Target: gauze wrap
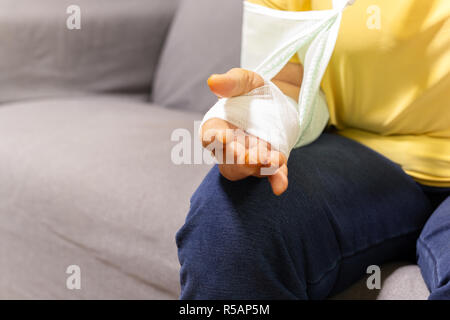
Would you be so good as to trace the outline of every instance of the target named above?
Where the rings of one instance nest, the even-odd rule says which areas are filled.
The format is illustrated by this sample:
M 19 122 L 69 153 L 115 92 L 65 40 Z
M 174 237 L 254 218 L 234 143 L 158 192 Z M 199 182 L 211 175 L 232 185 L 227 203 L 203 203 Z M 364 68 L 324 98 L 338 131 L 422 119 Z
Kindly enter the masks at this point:
M 338 33 L 343 9 L 353 0 L 333 0 L 333 9 L 329 10 L 296 12 L 275 10 L 247 2 L 244 3 L 241 61 L 241 67 L 256 72 L 264 78 L 265 85 L 244 95 L 230 98 L 221 98 L 205 115 L 201 125 L 209 119 L 218 118 L 228 121 L 243 130 L 268 142 L 287 157 L 292 149 L 310 143 L 320 135 L 328 121 L 329 115 L 326 100 L 320 88 L 320 83 L 333 51 Z M 304 72 L 298 102 L 284 95 L 276 85 L 270 81 L 286 64 L 295 53 L 303 63 Z

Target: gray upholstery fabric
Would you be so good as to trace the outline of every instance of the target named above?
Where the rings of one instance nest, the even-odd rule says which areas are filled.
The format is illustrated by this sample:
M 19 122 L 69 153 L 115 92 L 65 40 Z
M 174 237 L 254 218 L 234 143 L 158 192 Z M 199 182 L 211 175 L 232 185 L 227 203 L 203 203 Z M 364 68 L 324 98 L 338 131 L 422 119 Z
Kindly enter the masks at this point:
M 189 198 L 210 167 L 205 165 L 174 165 L 170 160 L 170 152 L 175 143 L 169 138 L 175 128 L 186 128 L 193 134 L 193 121 L 201 119 L 202 113 L 168 110 L 166 107 L 205 111 L 217 100 L 208 90 L 205 82 L 210 73 L 223 72 L 239 64 L 241 0 L 184 0 L 176 19 L 162 57 L 155 81 L 154 99 L 164 106 L 151 105 L 130 98 L 132 93 L 148 96 L 155 67 L 177 0 L 80 0 L 76 2 L 82 8 L 82 30 L 70 31 L 65 28 L 66 7 L 74 2 L 67 0 L 0 0 L 0 216 L 0 298 L 56 299 L 177 299 L 179 291 L 179 266 L 174 238 L 176 232 L 183 222 L 189 205 Z M 416 265 L 393 264 L 382 268 L 383 282 L 381 291 L 367 291 L 364 278 L 335 299 L 426 299 L 428 292 Z M 82 290 L 67 290 L 66 285 L 66 267 L 75 264 L 81 267 Z M 86 92 L 125 92 L 127 96 L 118 95 L 86 96 Z M 66 96 L 60 99 L 41 99 L 48 96 Z M 29 102 L 5 103 L 29 98 Z M 72 95 L 82 95 L 86 97 L 66 98 Z
M 179 0 L 80 0 L 75 2 L 70 0 L 0 0 L 0 103 L 40 97 L 71 95 L 76 95 L 82 92 L 116 92 L 139 93 L 148 97 L 153 74 L 172 18 Z M 67 30 L 66 21 L 69 16 L 66 12 L 68 5 L 77 4 L 81 10 L 81 30 Z
M 405 263 L 398 262 L 387 264 L 381 268 L 381 289 L 376 289 L 368 290 L 366 283 L 366 277 L 358 282 L 345 291 L 332 298 L 336 300 L 398 300 L 426 300 L 429 295 L 429 291 L 422 277 L 418 266 Z
M 171 148 L 177 143 L 169 139 L 174 128 L 185 128 L 193 132 L 193 121 L 201 119 L 199 114 L 173 111 L 124 98 L 102 96 L 62 100 L 49 100 L 12 104 L 0 108 L 0 245 L 0 298 L 87 298 L 160 299 L 177 298 L 179 291 L 179 266 L 174 236 L 183 222 L 189 206 L 189 198 L 210 167 L 205 165 L 174 165 L 170 159 Z M 66 290 L 66 267 L 73 264 L 81 266 L 82 290 Z
M 0 214 L 0 299 L 24 298 L 33 299 L 177 299 L 179 292 L 179 266 L 174 238 L 176 232 L 183 222 L 189 206 L 189 198 L 210 167 L 205 165 L 174 165 L 170 160 L 171 149 L 176 143 L 169 140 L 174 128 L 185 128 L 193 133 L 193 120 L 200 120 L 201 114 L 168 110 L 141 102 L 114 96 L 97 96 L 75 99 L 45 100 L 25 103 L 9 104 L 0 109 Z M 428 293 L 417 266 L 401 264 L 392 264 L 382 268 L 382 290 L 368 290 L 363 279 L 334 299 L 427 299 Z M 81 266 L 82 290 L 67 290 L 65 269 L 72 264 Z
M 214 104 L 217 99 L 209 90 L 206 84 L 207 78 L 213 73 L 221 73 L 240 65 L 240 51 L 242 16 L 242 0 L 182 0 L 174 20 L 160 61 L 155 79 L 153 95 L 154 102 L 167 107 L 206 112 Z

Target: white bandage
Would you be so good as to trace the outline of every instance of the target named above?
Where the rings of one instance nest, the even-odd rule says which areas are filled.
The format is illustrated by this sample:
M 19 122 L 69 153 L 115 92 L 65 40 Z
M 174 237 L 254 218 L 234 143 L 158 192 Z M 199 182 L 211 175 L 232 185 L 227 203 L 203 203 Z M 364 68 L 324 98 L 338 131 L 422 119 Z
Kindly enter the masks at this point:
M 242 68 L 254 71 L 265 79 L 265 85 L 242 96 L 220 99 L 206 114 L 201 125 L 209 119 L 218 118 L 228 121 L 243 130 L 268 142 L 276 149 L 288 156 L 292 148 L 305 145 L 313 141 L 320 135 L 327 123 L 329 116 L 325 98 L 320 89 L 320 83 L 334 48 L 340 24 L 343 9 L 352 0 L 333 0 L 333 10 L 297 12 L 279 11 L 250 3 L 244 2 L 243 36 L 242 41 L 241 64 Z M 270 81 L 286 64 L 294 54 L 298 55 L 304 66 L 303 78 L 298 103 L 286 96 Z
M 290 98 L 284 95 L 276 85 L 268 80 L 263 86 L 253 90 L 247 94 L 231 98 L 224 98 L 219 100 L 206 114 L 203 121 L 214 118 L 224 119 L 248 133 L 271 143 L 274 148 L 282 152 L 287 156 L 296 143 L 300 130 L 297 120 L 298 116 L 297 103 Z

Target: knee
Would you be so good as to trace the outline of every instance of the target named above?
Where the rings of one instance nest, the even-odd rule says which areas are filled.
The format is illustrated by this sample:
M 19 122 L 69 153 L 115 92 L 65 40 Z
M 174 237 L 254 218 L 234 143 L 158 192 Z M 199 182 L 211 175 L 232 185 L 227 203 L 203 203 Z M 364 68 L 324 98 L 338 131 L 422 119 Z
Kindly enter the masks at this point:
M 258 209 L 257 204 L 250 205 L 248 199 L 240 204 L 236 193 L 244 184 L 246 190 L 252 189 L 260 181 L 233 182 L 233 195 L 227 193 L 227 181 L 223 181 L 218 172 L 213 169 L 191 199 L 191 207 L 185 223 L 176 236 L 179 260 L 181 265 L 180 277 L 182 290 L 180 298 L 191 299 L 231 299 L 272 298 L 276 297 L 285 298 L 295 298 L 292 294 L 279 280 L 279 274 L 275 274 L 274 268 L 279 268 L 277 261 L 283 261 L 282 252 L 284 237 L 278 229 L 280 215 L 269 214 Z M 285 271 L 283 277 L 292 279 L 295 270 Z M 272 287 L 268 291 L 267 286 Z

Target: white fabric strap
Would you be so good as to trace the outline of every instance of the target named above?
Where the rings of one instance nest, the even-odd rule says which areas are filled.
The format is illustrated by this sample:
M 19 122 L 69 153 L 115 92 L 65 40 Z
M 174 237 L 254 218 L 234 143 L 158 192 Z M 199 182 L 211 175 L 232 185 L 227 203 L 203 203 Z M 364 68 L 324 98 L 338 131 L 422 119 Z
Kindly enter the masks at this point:
M 265 79 L 265 85 L 243 96 L 221 99 L 206 113 L 202 124 L 212 118 L 219 118 L 230 122 L 243 130 L 268 142 L 276 149 L 288 156 L 292 148 L 308 144 L 319 136 L 328 122 L 329 115 L 325 98 L 320 89 L 320 83 L 334 48 L 338 33 L 343 10 L 352 0 L 333 0 L 333 9 L 329 10 L 296 12 L 275 10 L 244 1 L 244 9 L 241 60 L 241 67 L 256 72 Z M 298 103 L 287 97 L 270 81 L 287 63 L 294 54 L 298 55 L 304 66 L 303 78 L 299 96 Z

